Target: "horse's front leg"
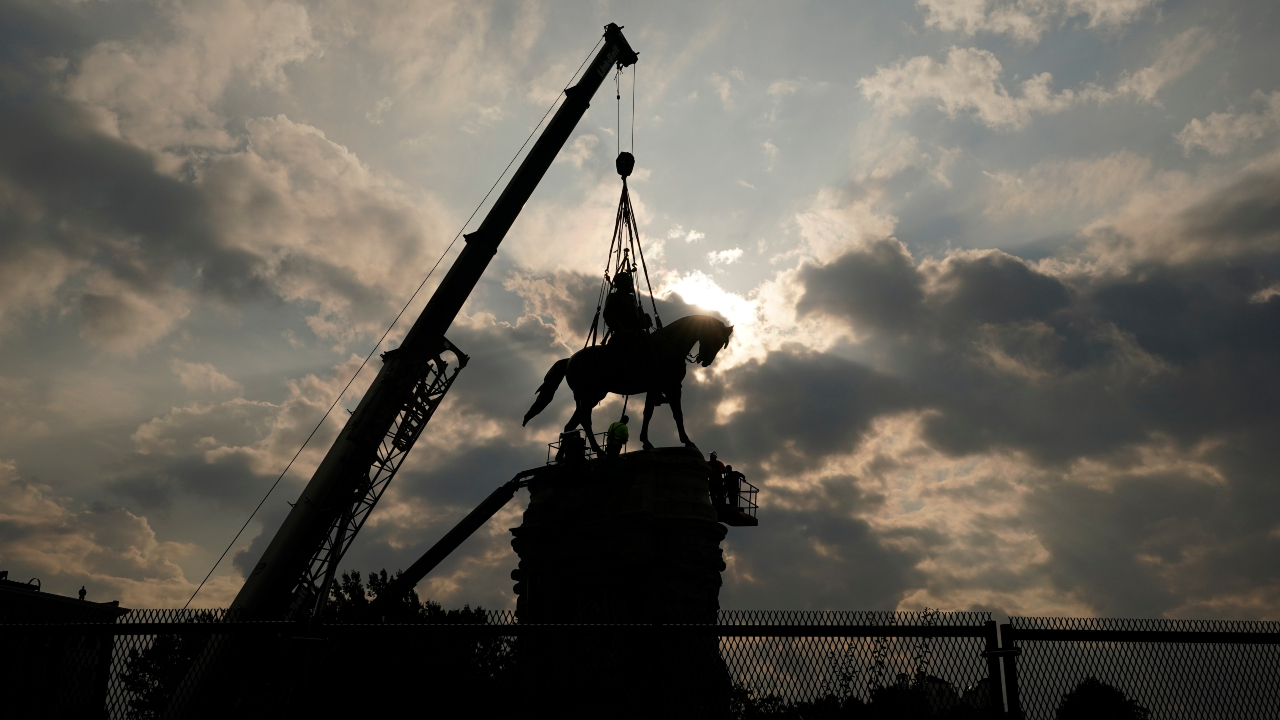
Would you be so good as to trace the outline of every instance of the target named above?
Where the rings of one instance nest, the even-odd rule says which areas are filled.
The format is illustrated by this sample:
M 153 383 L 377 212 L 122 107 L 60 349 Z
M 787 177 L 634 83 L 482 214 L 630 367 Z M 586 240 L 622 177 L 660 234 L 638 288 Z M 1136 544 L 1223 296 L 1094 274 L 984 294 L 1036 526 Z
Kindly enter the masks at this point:
M 681 399 L 681 389 L 678 384 L 674 389 L 665 393 L 672 410 L 673 416 L 677 427 L 679 438 L 683 444 L 687 447 L 696 449 L 697 447 L 689 438 L 686 433 L 680 399 Z
M 645 406 L 643 412 L 643 419 L 641 432 L 639 437 L 641 441 L 642 448 L 646 450 L 651 450 L 655 448 L 648 439 L 648 430 L 655 406 L 655 402 L 654 398 L 658 396 L 658 390 L 652 390 L 646 393 L 646 397 Z

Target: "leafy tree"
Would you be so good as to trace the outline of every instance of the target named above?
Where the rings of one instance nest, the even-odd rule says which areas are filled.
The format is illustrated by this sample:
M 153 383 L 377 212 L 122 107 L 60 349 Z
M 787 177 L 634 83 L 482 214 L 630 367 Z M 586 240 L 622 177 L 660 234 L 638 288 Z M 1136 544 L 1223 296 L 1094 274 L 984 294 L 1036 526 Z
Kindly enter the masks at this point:
M 1150 711 L 1136 702 L 1119 689 L 1090 676 L 1082 681 L 1072 690 L 1064 695 L 1056 713 L 1056 720 L 1150 720 Z
M 361 618 L 362 612 L 393 582 L 401 576 L 401 570 L 391 574 L 384 570 L 369 573 L 367 581 L 363 581 L 359 571 L 344 572 L 332 585 L 323 617 L 326 623 L 370 622 L 370 618 Z M 444 610 L 437 602 L 420 599 L 416 591 L 411 589 L 407 596 L 390 606 L 378 621 L 399 624 L 441 623 L 460 624 L 486 624 L 488 614 L 481 608 L 472 609 L 467 604 L 461 609 Z
M 482 688 L 502 682 L 510 674 L 512 650 L 510 642 L 500 637 L 475 639 L 460 635 L 447 635 L 428 645 L 419 634 L 373 634 L 366 637 L 344 638 L 318 648 L 305 641 L 262 637 L 258 654 L 249 661 L 269 670 L 249 673 L 271 683 L 260 689 L 262 693 L 294 696 L 294 702 L 307 702 L 306 697 L 324 698 L 325 709 L 365 710 L 366 694 L 328 696 L 315 686 L 321 662 L 341 669 L 345 687 L 379 688 L 391 691 L 432 686 L 483 694 Z M 162 717 L 171 698 L 208 642 L 209 635 L 177 633 L 156 636 L 148 647 L 128 650 L 121 680 L 129 696 L 127 717 L 131 720 L 151 720 Z M 323 616 L 325 623 L 342 624 L 356 622 L 369 604 L 399 576 L 383 570 L 368 574 L 367 581 L 356 571 L 344 573 L 333 583 Z M 413 591 L 391 607 L 380 621 L 390 624 L 487 624 L 487 613 L 480 607 L 447 610 Z M 187 622 L 214 622 L 214 614 L 203 611 Z M 240 686 L 245 699 L 254 690 Z M 270 703 L 268 699 L 258 697 L 257 702 Z
M 192 634 L 168 634 L 155 636 L 151 645 L 145 648 L 130 648 L 127 653 L 125 670 L 121 677 L 122 684 L 129 694 L 127 717 L 131 720 L 150 720 L 162 717 L 173 692 L 180 684 L 207 642 L 209 636 Z M 214 621 L 213 613 L 201 612 L 187 622 L 205 623 Z

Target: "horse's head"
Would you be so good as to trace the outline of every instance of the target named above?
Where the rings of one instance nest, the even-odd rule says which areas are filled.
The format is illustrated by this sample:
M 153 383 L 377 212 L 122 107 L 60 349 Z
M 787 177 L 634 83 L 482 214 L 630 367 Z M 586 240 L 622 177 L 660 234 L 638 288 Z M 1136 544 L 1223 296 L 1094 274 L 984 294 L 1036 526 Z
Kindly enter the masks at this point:
M 728 343 L 733 331 L 733 327 L 724 325 L 718 321 L 715 321 L 707 334 L 699 338 L 699 352 L 696 360 L 704 367 L 710 366 L 714 361 L 719 351 L 725 347 Z

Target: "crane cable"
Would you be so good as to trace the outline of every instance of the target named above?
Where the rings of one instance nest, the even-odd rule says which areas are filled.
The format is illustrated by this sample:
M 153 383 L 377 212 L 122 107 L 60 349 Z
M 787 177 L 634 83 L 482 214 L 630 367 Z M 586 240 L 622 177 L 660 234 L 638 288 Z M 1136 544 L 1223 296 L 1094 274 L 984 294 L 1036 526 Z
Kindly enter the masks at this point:
M 322 426 L 330 414 L 358 376 L 381 346 L 397 323 L 424 287 L 474 218 L 539 129 L 564 96 L 566 91 L 604 40 L 603 35 L 584 59 L 578 68 L 538 122 L 486 194 L 462 226 L 406 303 L 391 322 L 387 329 L 331 404 L 317 424 L 279 475 L 207 574 L 184 605 L 182 609 L 186 610 L 238 539 L 278 485 L 310 441 Z

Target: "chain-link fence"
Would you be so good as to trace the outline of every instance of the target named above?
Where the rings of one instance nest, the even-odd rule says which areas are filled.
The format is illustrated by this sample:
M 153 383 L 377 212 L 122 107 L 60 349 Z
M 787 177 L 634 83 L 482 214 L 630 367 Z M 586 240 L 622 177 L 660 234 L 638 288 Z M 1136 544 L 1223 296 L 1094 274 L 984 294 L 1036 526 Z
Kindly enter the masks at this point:
M 1115 708 L 1116 717 L 1168 720 L 1269 719 L 1280 718 L 1280 622 L 1210 621 L 1134 619 L 1013 617 L 1002 633 L 1004 645 L 1021 650 L 1016 659 L 1016 695 L 1024 717 L 1033 720 L 1077 717 L 1075 709 L 1102 704 Z
M 802 612 L 722 611 L 716 625 L 525 625 L 510 612 L 473 613 L 424 623 L 378 625 L 247 622 L 219 610 L 133 610 L 112 623 L 0 624 L 5 651 L 0 698 L 38 697 L 40 714 L 49 717 L 153 718 L 216 715 L 291 717 L 297 715 L 364 713 L 392 698 L 479 717 L 552 711 L 561 716 L 777 718 L 1075 718 L 1280 718 L 1280 624 L 1037 618 L 1016 618 L 999 629 L 988 613 Z

